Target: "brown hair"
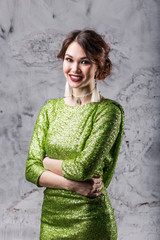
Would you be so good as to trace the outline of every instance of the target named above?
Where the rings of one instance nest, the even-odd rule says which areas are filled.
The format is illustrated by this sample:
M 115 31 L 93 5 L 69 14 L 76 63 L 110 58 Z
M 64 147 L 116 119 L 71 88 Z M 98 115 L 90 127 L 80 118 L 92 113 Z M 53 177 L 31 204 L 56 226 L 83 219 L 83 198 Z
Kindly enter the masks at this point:
M 112 63 L 108 56 L 110 49 L 109 45 L 104 41 L 103 37 L 94 31 L 92 30 L 75 30 L 68 34 L 62 45 L 62 47 L 57 57 L 58 58 L 64 59 L 65 55 L 65 53 L 69 45 L 74 41 L 75 41 L 82 47 L 86 54 L 89 59 L 97 65 L 98 70 L 98 74 L 97 79 L 102 80 L 103 80 L 109 75 L 110 75 L 112 67 Z

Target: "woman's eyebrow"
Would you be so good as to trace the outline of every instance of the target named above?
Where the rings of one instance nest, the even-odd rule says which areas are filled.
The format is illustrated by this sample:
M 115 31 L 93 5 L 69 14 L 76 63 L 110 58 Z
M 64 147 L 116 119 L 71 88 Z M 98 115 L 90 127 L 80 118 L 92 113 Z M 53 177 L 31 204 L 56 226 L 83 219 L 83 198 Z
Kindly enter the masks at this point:
M 72 56 L 68 54 L 65 54 L 65 56 L 68 56 L 72 58 Z
M 65 56 L 68 56 L 72 58 L 74 57 L 68 54 L 65 54 Z M 79 59 L 88 59 L 88 57 L 86 56 L 81 58 Z

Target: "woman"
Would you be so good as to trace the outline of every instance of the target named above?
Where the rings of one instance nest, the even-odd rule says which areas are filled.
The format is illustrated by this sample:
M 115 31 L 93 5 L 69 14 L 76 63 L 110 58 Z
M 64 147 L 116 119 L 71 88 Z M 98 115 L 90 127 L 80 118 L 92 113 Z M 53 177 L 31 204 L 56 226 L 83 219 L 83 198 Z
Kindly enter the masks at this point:
M 124 113 L 120 104 L 112 100 L 104 98 L 97 89 L 97 80 L 104 80 L 110 73 L 112 64 L 108 56 L 110 50 L 108 45 L 99 34 L 92 30 L 77 30 L 70 33 L 64 41 L 61 49 L 57 57 L 63 59 L 63 69 L 66 79 L 65 94 L 65 98 L 52 99 L 41 109 L 36 122 L 30 146 L 26 166 L 26 179 L 40 187 L 41 186 L 45 187 L 41 219 L 41 225 L 40 240 L 60 240 L 64 239 L 73 240 L 113 240 L 117 239 L 117 228 L 113 210 L 106 190 L 111 180 L 115 167 L 118 156 L 124 128 Z

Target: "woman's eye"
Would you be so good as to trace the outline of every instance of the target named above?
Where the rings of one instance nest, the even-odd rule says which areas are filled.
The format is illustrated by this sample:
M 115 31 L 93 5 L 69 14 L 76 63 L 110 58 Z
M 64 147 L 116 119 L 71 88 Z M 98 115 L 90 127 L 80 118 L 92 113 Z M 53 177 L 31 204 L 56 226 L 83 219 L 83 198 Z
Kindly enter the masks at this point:
M 66 58 L 66 59 L 68 62 L 72 62 L 72 59 L 70 58 Z
M 90 62 L 85 60 L 84 60 L 80 63 L 85 64 L 90 64 Z

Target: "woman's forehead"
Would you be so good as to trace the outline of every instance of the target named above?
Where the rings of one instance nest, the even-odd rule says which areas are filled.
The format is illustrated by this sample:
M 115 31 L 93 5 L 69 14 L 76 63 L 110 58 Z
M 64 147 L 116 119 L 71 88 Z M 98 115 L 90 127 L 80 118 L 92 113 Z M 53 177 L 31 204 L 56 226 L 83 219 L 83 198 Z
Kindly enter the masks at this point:
M 87 56 L 84 50 L 80 45 L 79 43 L 74 41 L 74 42 L 71 43 L 66 50 L 65 55 L 69 55 L 73 57 L 75 56 L 79 56 L 81 58 L 87 58 Z

